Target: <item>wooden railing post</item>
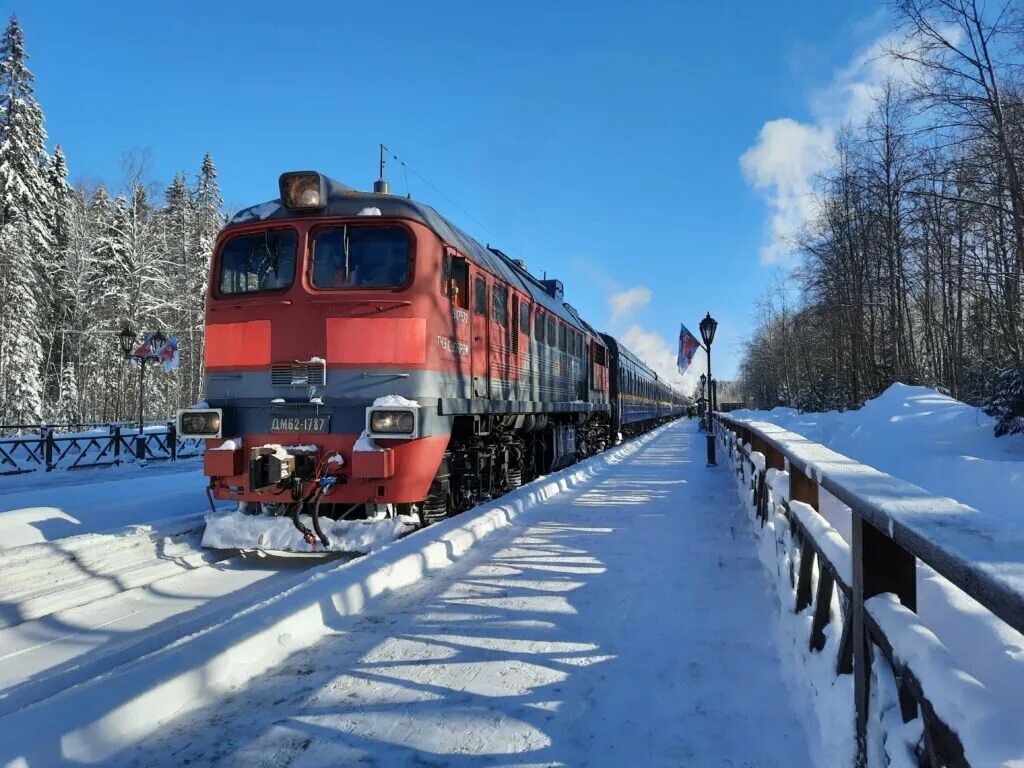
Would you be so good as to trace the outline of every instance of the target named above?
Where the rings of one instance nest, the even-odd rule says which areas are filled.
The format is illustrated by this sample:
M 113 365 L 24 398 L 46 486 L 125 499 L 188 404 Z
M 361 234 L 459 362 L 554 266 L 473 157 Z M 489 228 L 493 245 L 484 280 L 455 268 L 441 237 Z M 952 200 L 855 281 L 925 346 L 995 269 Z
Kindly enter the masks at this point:
M 812 600 L 811 580 L 815 554 L 814 548 L 811 542 L 802 539 L 799 572 L 797 581 L 795 610 L 797 614 L 810 604 Z M 818 488 L 817 484 L 796 467 L 790 467 L 790 500 L 805 503 L 817 510 L 819 502 Z
M 54 435 L 52 427 L 44 426 L 41 429 L 41 438 L 44 443 L 43 447 L 44 449 L 45 471 L 50 472 L 54 467 L 53 459 L 54 445 Z
M 871 660 L 871 641 L 865 624 L 864 601 L 876 595 L 890 592 L 897 595 L 903 605 L 916 613 L 916 559 L 854 511 L 852 519 L 852 554 L 853 562 L 851 611 L 852 615 L 853 669 L 856 712 L 857 766 L 866 766 L 867 754 L 866 741 L 870 692 Z

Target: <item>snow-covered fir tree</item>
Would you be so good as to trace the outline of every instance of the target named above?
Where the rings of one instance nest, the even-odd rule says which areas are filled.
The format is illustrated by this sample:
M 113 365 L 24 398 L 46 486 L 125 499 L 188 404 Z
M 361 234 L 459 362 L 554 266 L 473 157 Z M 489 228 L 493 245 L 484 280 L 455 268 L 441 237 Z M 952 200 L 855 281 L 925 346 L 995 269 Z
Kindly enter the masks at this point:
M 157 329 L 180 340 L 183 366 L 172 375 L 157 369 L 147 379 L 147 418 L 168 418 L 176 408 L 201 398 L 204 301 L 213 242 L 224 221 L 215 165 L 207 153 L 193 184 L 182 171 L 167 188 L 162 206 L 152 200 L 142 164 L 129 164 L 127 176 L 112 196 L 107 186 L 73 188 L 69 182 L 68 162 L 59 146 L 48 156 L 42 110 L 35 97 L 23 31 L 13 16 L 0 42 L 0 423 L 72 423 L 133 418 L 137 401 L 137 369 L 125 364 L 115 335 L 128 322 L 140 333 Z
M 1024 367 L 1015 367 L 1003 370 L 997 376 L 990 395 L 984 401 L 983 408 L 986 413 L 997 420 L 994 429 L 996 436 L 1024 433 Z
M 3 304 L 0 326 L 0 378 L 3 382 L 4 400 L 1 409 L 7 420 L 38 421 L 42 416 L 43 380 L 42 321 L 48 313 L 40 311 L 39 304 L 48 298 L 47 286 L 40 278 L 53 247 L 53 235 L 51 227 L 52 199 L 46 173 L 50 161 L 46 153 L 42 111 L 34 97 L 33 76 L 28 67 L 23 34 L 16 18 L 12 17 L 0 41 L 0 275 Z
M 15 207 L 8 214 L 4 225 L 0 230 L 0 266 L 5 278 L 0 305 L 0 385 L 3 395 L 0 405 L 0 418 L 4 423 L 21 424 L 39 423 L 42 417 L 43 403 L 43 391 L 40 373 L 42 349 L 39 339 L 39 314 L 36 300 L 37 278 L 36 271 L 22 265 L 31 249 L 32 227 Z

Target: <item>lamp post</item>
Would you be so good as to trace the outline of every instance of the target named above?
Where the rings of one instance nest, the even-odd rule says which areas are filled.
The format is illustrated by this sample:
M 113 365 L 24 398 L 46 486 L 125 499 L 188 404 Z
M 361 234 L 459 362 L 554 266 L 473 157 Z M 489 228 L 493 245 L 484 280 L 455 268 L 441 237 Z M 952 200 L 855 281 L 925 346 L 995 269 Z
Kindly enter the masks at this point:
M 709 311 L 699 325 L 700 332 L 704 343 L 707 355 L 707 379 L 709 386 L 709 395 L 707 402 L 708 433 L 707 438 L 707 467 L 716 466 L 715 447 L 715 441 L 712 424 L 712 414 L 715 409 L 714 395 L 715 389 L 711 365 L 711 350 L 718 323 L 711 316 Z
M 159 362 L 159 352 L 168 339 L 158 330 L 145 335 L 146 343 L 144 347 L 135 347 L 136 334 L 127 323 L 118 335 L 122 352 L 127 360 L 133 360 L 138 362 L 140 367 L 139 388 L 137 454 L 140 459 L 144 457 L 144 380 L 147 362 Z
M 700 429 L 704 431 L 704 426 L 706 414 L 706 400 L 705 389 L 707 380 L 707 376 L 702 373 L 700 377 L 701 396 L 700 397 Z

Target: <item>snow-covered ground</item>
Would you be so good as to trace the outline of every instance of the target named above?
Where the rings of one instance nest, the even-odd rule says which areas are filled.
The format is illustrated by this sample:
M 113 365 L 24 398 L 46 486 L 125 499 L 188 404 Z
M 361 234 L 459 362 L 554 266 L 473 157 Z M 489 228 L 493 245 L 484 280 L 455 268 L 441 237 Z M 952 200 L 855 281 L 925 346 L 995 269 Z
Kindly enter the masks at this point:
M 202 473 L 201 459 L 143 467 L 132 465 L 51 473 L 39 472 L 18 476 L 0 477 L 0 550 L 82 534 L 116 529 L 125 526 L 201 512 L 209 508 L 204 489 L 208 481 Z
M 384 765 L 699 765 L 810 766 L 809 740 L 785 680 L 778 651 L 772 643 L 773 587 L 757 560 L 754 536 L 735 497 L 730 473 L 703 467 L 703 438 L 685 421 L 667 427 L 348 564 L 322 566 L 299 576 L 299 583 L 199 631 L 187 626 L 180 640 L 130 662 L 118 648 L 120 666 L 0 719 L 0 763 L 22 765 Z M 187 581 L 166 596 L 186 600 L 214 586 L 205 576 L 202 584 Z M 215 573 L 213 566 L 180 577 Z

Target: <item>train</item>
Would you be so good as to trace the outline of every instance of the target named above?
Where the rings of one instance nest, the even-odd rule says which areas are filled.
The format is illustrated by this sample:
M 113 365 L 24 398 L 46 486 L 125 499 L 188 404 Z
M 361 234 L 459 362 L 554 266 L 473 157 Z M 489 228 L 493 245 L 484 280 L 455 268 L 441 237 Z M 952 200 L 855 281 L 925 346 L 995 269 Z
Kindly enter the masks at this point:
M 368 519 L 404 515 L 428 526 L 685 413 L 690 401 L 616 339 L 598 331 L 565 301 L 562 281 L 537 278 L 524 263 L 472 238 L 428 205 L 390 193 L 386 181 L 378 180 L 372 192 L 355 190 L 313 170 L 282 173 L 277 199 L 238 211 L 217 236 L 212 259 L 205 314 L 205 401 L 177 413 L 178 435 L 205 439 L 204 467 L 210 500 L 235 500 L 251 514 L 287 515 L 310 548 L 330 546 L 319 519 Z

